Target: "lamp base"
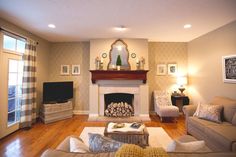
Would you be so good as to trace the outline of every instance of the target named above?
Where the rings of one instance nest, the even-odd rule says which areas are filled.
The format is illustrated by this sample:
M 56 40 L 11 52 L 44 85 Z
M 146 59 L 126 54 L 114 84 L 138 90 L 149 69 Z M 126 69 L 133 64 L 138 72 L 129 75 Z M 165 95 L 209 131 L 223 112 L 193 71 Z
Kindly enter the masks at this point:
M 181 90 L 180 91 L 182 96 L 185 96 L 185 94 L 183 93 L 185 89 L 184 87 L 181 87 L 177 89 Z

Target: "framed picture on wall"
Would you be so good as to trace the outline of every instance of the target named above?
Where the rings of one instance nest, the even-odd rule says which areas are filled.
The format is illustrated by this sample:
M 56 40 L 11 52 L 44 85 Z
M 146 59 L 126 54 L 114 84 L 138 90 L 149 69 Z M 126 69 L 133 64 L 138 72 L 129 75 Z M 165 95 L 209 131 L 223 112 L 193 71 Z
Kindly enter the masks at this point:
M 67 65 L 61 65 L 61 69 L 60 74 L 63 75 L 69 75 L 70 74 L 69 71 L 69 67 L 71 66 Z
M 156 75 L 166 75 L 166 64 L 157 64 L 157 71 Z
M 72 65 L 72 75 L 79 75 L 80 73 L 80 65 Z
M 223 78 L 223 82 L 228 83 L 236 83 L 236 55 L 231 55 L 229 56 L 223 56 L 222 59 L 222 66 Z
M 168 64 L 168 74 L 171 75 L 176 75 L 177 73 L 177 64 Z

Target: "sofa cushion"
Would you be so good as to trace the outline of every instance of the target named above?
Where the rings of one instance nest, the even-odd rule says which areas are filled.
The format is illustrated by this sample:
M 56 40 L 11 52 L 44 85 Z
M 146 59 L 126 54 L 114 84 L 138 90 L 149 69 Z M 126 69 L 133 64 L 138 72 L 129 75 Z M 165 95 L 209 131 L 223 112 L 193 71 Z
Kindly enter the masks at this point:
M 207 126 L 213 125 L 214 126 L 231 126 L 231 124 L 227 122 L 220 123 L 222 124 L 217 123 L 202 119 L 200 119 L 196 117 L 189 117 L 188 119 L 188 123 L 192 123 L 190 124 L 195 127 L 196 128 L 197 128 L 203 132 L 206 130 L 204 129 L 208 127 Z
M 211 102 L 211 104 L 218 105 L 222 105 L 224 106 L 223 113 L 223 117 L 225 121 L 232 123 L 232 119 L 234 115 L 236 112 L 236 100 L 234 100 L 229 98 L 217 96 L 216 97 L 215 96 Z
M 123 143 L 118 141 L 116 141 L 110 138 L 103 136 L 99 134 L 95 134 L 89 133 L 89 148 L 91 152 L 97 152 L 95 153 L 102 152 L 110 152 L 117 151 Z
M 209 139 L 213 139 L 222 146 L 231 150 L 232 143 L 235 142 L 236 142 L 236 127 L 232 125 L 208 125 L 205 130 L 205 133 Z
M 203 141 L 195 141 L 185 142 L 181 142 L 177 140 L 173 140 L 172 142 L 168 144 L 167 148 L 167 152 L 192 152 L 201 151 L 205 146 L 205 142 Z
M 208 120 L 215 122 L 220 123 L 222 122 L 221 118 L 221 114 L 223 107 L 222 105 L 211 105 L 201 104 L 199 108 L 199 113 L 196 115 L 200 118 Z

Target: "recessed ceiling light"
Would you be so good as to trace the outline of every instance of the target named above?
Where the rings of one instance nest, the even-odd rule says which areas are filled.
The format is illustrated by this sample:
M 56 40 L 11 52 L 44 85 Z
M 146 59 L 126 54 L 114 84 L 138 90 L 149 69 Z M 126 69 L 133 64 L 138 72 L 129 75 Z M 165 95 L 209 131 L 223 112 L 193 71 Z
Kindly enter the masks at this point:
M 126 27 L 121 25 L 122 26 L 118 26 L 114 28 L 115 30 L 120 31 L 124 31 L 128 29 Z
M 190 24 L 185 24 L 184 27 L 186 29 L 191 28 L 193 26 Z
M 48 24 L 48 27 L 50 28 L 54 28 L 57 27 L 53 24 Z

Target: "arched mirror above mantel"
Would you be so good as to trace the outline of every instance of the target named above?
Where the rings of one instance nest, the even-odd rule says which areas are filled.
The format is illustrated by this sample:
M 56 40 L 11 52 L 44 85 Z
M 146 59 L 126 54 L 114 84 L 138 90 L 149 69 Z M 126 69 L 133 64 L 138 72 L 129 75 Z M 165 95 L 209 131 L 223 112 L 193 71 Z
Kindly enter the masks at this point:
M 115 70 L 117 65 L 117 62 L 121 63 L 120 68 L 122 70 L 130 70 L 129 55 L 128 46 L 123 40 L 119 39 L 117 40 L 113 43 L 112 42 L 111 48 L 109 54 L 109 59 L 110 59 L 108 64 L 108 68 L 106 69 L 111 70 Z

